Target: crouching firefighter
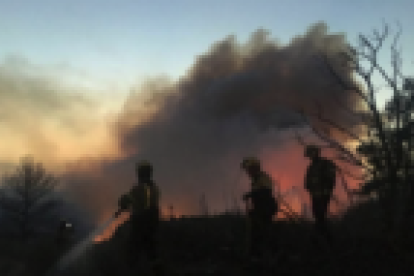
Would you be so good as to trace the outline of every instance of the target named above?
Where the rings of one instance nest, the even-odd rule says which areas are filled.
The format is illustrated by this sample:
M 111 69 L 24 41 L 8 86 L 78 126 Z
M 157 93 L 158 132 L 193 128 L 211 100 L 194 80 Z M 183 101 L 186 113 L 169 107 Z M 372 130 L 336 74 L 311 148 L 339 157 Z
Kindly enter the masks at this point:
M 127 244 L 127 255 L 132 266 L 138 262 L 141 253 L 145 253 L 150 261 L 153 269 L 159 268 L 158 258 L 156 244 L 156 237 L 160 216 L 159 204 L 160 194 L 159 189 L 152 179 L 153 167 L 148 161 L 140 161 L 136 166 L 137 182 L 129 192 L 121 197 L 118 203 L 119 209 L 115 214 L 116 218 L 122 211 L 130 210 L 130 232 L 129 240 Z
M 251 190 L 243 196 L 243 200 L 246 201 L 247 207 L 251 202 L 251 208 L 247 208 L 248 224 L 248 251 L 249 257 L 253 260 L 262 259 L 265 248 L 265 246 L 269 241 L 273 217 L 278 212 L 278 204 L 273 194 L 273 182 L 270 176 L 261 169 L 260 161 L 255 158 L 245 158 L 241 164 L 242 169 L 247 173 L 251 180 Z
M 331 199 L 336 182 L 336 166 L 334 162 L 320 156 L 320 147 L 313 145 L 308 145 L 305 150 L 305 157 L 309 158 L 311 162 L 307 169 L 305 177 L 305 189 L 309 192 L 312 205 L 312 211 L 315 221 L 315 230 L 330 244 L 332 244 L 332 235 L 329 229 L 328 224 L 327 217 L 329 204 Z

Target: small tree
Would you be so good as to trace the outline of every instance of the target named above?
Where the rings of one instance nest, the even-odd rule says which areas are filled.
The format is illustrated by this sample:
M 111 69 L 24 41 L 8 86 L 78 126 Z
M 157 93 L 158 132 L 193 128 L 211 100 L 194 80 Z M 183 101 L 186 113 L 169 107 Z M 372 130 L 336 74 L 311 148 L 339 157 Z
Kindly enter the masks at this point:
M 2 180 L 2 188 L 0 192 L 0 207 L 13 226 L 17 228 L 21 238 L 24 241 L 28 239 L 32 233 L 35 222 L 40 219 L 46 216 L 51 215 L 51 211 L 56 207 L 56 201 L 51 197 L 58 182 L 56 178 L 46 170 L 42 164 L 34 161 L 33 157 L 25 157 L 21 159 L 20 163 L 13 172 L 5 175 Z

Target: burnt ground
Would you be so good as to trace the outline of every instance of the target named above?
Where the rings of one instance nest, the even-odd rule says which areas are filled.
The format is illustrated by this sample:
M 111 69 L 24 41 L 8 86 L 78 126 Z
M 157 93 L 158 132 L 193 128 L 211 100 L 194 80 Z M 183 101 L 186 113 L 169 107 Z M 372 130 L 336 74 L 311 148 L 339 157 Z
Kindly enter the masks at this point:
M 336 238 L 334 248 L 328 248 L 314 233 L 311 222 L 296 223 L 287 221 L 279 221 L 274 223 L 267 258 L 263 263 L 251 265 L 244 257 L 245 233 L 245 220 L 241 217 L 224 216 L 213 218 L 190 218 L 173 221 L 162 222 L 159 235 L 159 248 L 165 275 L 325 275 L 414 275 L 414 240 L 409 234 L 400 245 L 390 241 L 375 225 L 357 228 L 351 228 L 343 222 L 333 222 L 332 227 Z M 133 270 L 127 266 L 125 260 L 125 239 L 128 230 L 127 223 L 119 228 L 110 240 L 94 246 L 78 264 L 74 265 L 71 270 L 67 271 L 67 275 L 124 275 L 152 275 L 144 258 Z
M 399 276 L 414 275 L 414 238 L 411 234 L 414 229 L 413 223 L 406 223 L 405 236 L 398 242 L 393 242 L 385 235 L 377 221 L 371 217 L 363 215 L 358 211 L 356 216 L 331 222 L 335 238 L 335 246 L 329 249 L 314 232 L 311 222 L 276 221 L 273 226 L 271 238 L 268 243 L 269 250 L 266 259 L 260 264 L 251 265 L 245 258 L 245 230 L 246 222 L 244 218 L 230 215 L 206 218 L 189 218 L 161 222 L 159 236 L 159 249 L 165 275 L 240 275 L 330 275 L 394 275 Z M 128 222 L 118 228 L 111 239 L 92 246 L 82 253 L 81 258 L 73 262 L 65 271 L 58 275 L 94 276 L 137 275 L 154 275 L 148 268 L 145 258 L 137 260 L 136 267 L 131 268 L 126 264 L 125 245 L 128 234 Z M 41 276 L 60 258 L 51 243 L 42 242 L 40 246 L 34 247 L 28 254 L 27 262 L 20 265 L 25 267 L 22 272 L 2 266 L 0 275 Z M 19 259 L 21 250 L 7 250 L 9 259 Z M 19 267 L 19 263 L 8 262 L 9 266 Z M 2 260 L 6 260 L 3 254 Z

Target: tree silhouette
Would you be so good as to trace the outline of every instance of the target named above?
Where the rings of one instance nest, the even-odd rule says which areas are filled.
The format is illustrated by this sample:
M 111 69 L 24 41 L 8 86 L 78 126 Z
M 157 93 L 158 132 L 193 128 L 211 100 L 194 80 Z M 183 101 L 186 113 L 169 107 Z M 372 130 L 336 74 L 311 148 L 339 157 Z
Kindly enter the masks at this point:
M 393 172 L 390 172 L 384 161 L 383 150 L 376 139 L 361 144 L 357 150 L 368 158 L 367 159 L 374 169 L 371 178 L 364 187 L 365 192 L 376 192 L 380 200 L 383 211 L 389 217 L 395 219 L 389 222 L 394 224 L 396 230 L 400 229 L 402 224 L 412 212 L 412 207 L 413 194 L 412 190 L 413 168 L 413 131 L 414 127 L 412 119 L 412 115 L 414 107 L 414 90 L 412 86 L 412 79 L 405 78 L 401 87 L 386 104 L 385 109 L 382 113 L 385 121 L 386 128 L 385 132 L 393 164 Z
M 337 103 L 352 116 L 358 120 L 358 132 L 339 125 L 328 119 L 327 114 L 322 114 L 320 104 L 315 101 L 315 108 L 317 112 L 313 114 L 301 112 L 304 118 L 315 133 L 333 149 L 338 152 L 337 159 L 362 168 L 364 172 L 363 177 L 356 177 L 345 172 L 343 173 L 361 181 L 362 185 L 358 195 L 367 195 L 374 194 L 380 203 L 384 221 L 388 230 L 392 230 L 394 234 L 398 233 L 408 209 L 409 203 L 413 199 L 412 190 L 412 152 L 413 148 L 412 137 L 413 127 L 412 116 L 414 96 L 414 80 L 402 74 L 402 63 L 401 52 L 398 48 L 398 40 L 401 33 L 400 26 L 391 42 L 391 72 L 386 71 L 385 66 L 380 65 L 378 55 L 390 34 L 390 27 L 385 23 L 381 30 L 374 29 L 371 35 L 359 34 L 357 47 L 350 46 L 336 56 L 330 57 L 322 55 L 318 56 L 323 65 L 346 91 L 356 94 L 361 100 L 363 109 L 358 111 L 352 106 L 348 106 L 343 103 Z M 386 86 L 392 93 L 392 97 L 387 103 L 384 109 L 379 108 L 377 101 L 377 94 L 380 89 L 374 79 L 374 74 L 380 76 Z M 335 129 L 359 144 L 356 148 L 352 149 L 334 140 L 327 131 L 320 127 L 321 124 Z M 343 74 L 352 69 L 353 78 Z M 355 84 L 355 77 L 359 77 L 360 83 Z
M 57 202 L 53 197 L 53 192 L 58 182 L 57 178 L 48 172 L 41 163 L 35 162 L 32 157 L 23 157 L 20 162 L 13 172 L 5 175 L 2 180 L 2 188 L 0 192 L 0 207 L 13 227 L 16 227 L 22 240 L 27 240 L 33 232 L 33 228 L 36 222 L 48 215 L 57 207 Z

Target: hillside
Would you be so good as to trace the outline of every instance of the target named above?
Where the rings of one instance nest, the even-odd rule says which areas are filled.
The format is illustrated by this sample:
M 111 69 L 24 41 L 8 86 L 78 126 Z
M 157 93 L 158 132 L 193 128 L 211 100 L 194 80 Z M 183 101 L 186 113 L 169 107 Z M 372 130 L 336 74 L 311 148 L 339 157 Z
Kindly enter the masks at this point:
M 272 240 L 269 244 L 271 249 L 267 261 L 260 266 L 254 267 L 248 266 L 244 258 L 244 230 L 245 220 L 241 217 L 227 216 L 208 218 L 187 218 L 174 221 L 162 221 L 159 237 L 161 254 L 166 275 L 312 275 L 412 275 L 414 268 L 412 261 L 414 257 L 413 240 L 408 240 L 401 246 L 397 248 L 390 244 L 374 223 L 358 229 L 353 219 L 347 218 L 343 221 L 338 221 L 333 224 L 336 240 L 335 247 L 330 249 L 320 242 L 312 230 L 311 224 L 307 222 L 296 223 L 287 221 L 275 222 L 272 231 Z M 152 275 L 146 265 L 145 260 L 133 271 L 125 264 L 124 245 L 128 229 L 128 222 L 119 227 L 110 240 L 96 244 L 84 253 L 81 259 L 71 265 L 64 275 L 89 275 L 93 276 L 120 275 Z

